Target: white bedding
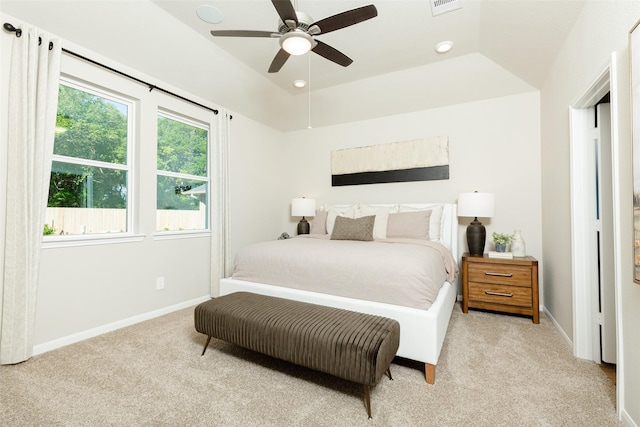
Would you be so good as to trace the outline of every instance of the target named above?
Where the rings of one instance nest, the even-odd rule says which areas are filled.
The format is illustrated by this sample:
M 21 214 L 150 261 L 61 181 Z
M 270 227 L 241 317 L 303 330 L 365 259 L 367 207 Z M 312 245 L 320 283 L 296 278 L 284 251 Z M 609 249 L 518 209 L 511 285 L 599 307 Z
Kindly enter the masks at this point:
M 351 298 L 306 290 L 302 290 L 228 277 L 220 280 L 219 296 L 242 291 L 273 296 L 388 317 L 397 320 L 401 326 L 400 345 L 397 352 L 398 356 L 425 363 L 425 375 L 427 383 L 431 384 L 435 383 L 436 367 L 446 334 L 451 315 L 457 295 L 455 280 L 445 282 L 441 288 L 435 301 L 428 310 L 405 307 L 384 302 L 369 301 L 361 298 Z M 458 226 L 455 204 L 441 203 L 423 203 L 421 204 L 385 204 L 372 205 L 368 207 L 389 207 L 391 212 L 398 212 L 442 206 L 442 215 L 438 231 L 439 235 L 437 240 L 450 250 L 451 254 L 457 254 L 457 236 Z M 306 258 L 307 263 L 313 261 Z M 435 220 L 433 214 L 430 220 Z
M 286 240 L 269 241 L 247 246 L 237 254 L 232 279 L 288 287 L 350 298 L 360 299 L 427 310 L 435 300 L 445 280 L 452 283 L 457 273 L 457 265 L 451 254 L 442 244 L 425 240 L 403 239 L 388 239 L 372 242 L 331 240 L 325 235 L 308 235 Z

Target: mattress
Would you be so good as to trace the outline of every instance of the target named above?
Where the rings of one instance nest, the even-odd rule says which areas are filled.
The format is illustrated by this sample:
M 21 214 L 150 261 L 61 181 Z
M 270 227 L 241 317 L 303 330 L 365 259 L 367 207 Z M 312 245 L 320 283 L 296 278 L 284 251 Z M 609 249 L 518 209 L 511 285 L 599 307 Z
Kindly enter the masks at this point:
M 428 310 L 436 298 L 444 281 L 453 282 L 457 274 L 457 265 L 451 253 L 440 243 L 415 239 L 387 239 L 372 241 L 331 240 L 325 235 L 305 235 L 291 239 L 262 242 L 245 247 L 236 256 L 232 278 L 242 280 L 353 298 Z

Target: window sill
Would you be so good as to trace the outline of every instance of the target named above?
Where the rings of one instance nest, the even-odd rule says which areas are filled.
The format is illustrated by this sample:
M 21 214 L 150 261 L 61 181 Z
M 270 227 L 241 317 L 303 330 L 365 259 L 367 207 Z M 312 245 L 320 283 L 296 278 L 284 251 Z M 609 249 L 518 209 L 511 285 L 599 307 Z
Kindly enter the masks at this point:
M 50 236 L 43 236 L 42 248 L 47 249 L 68 247 L 89 246 L 107 244 L 118 244 L 140 242 L 144 240 L 146 236 L 141 234 L 134 235 L 122 233 L 123 234 L 102 234 L 80 235 Z M 211 236 L 211 231 L 207 230 L 191 230 L 189 231 L 174 231 L 158 232 L 152 235 L 153 241 L 193 238 L 207 238 Z
M 153 240 L 170 240 L 174 239 L 195 238 L 207 238 L 211 236 L 211 230 L 186 230 L 182 231 L 159 231 L 153 234 Z
M 83 246 L 89 246 L 107 244 L 118 244 L 144 241 L 145 235 L 137 235 L 121 233 L 112 235 L 106 234 L 78 235 L 71 235 L 50 237 L 48 236 L 43 237 L 42 246 L 43 249 Z

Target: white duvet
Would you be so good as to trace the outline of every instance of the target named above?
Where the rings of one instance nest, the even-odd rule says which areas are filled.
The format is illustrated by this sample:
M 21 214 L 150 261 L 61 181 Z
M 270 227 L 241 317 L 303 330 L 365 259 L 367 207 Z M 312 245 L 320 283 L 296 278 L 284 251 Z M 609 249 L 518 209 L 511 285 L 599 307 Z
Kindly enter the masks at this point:
M 457 274 L 457 265 L 451 254 L 442 244 L 424 240 L 402 239 L 387 239 L 370 242 L 343 240 L 331 240 L 325 235 L 305 235 L 291 239 L 263 242 L 245 247 L 237 254 L 232 278 L 242 280 L 373 301 L 422 309 L 428 309 L 436 297 L 444 281 L 453 282 Z

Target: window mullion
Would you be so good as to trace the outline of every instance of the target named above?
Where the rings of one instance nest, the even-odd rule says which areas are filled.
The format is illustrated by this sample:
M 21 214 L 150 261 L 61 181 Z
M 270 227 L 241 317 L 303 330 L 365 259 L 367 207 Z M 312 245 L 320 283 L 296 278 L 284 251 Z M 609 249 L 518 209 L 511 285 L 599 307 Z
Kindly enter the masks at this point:
M 163 171 L 159 170 L 157 172 L 158 175 L 163 176 L 177 178 L 187 179 L 192 180 L 196 180 L 206 182 L 208 181 L 208 177 L 206 177 L 181 173 L 167 171 Z
M 61 155 L 53 155 L 53 161 L 56 161 L 73 164 L 80 165 L 96 167 L 115 169 L 129 171 L 130 167 L 126 164 L 121 164 L 106 162 L 99 161 L 87 159 L 77 158 Z

